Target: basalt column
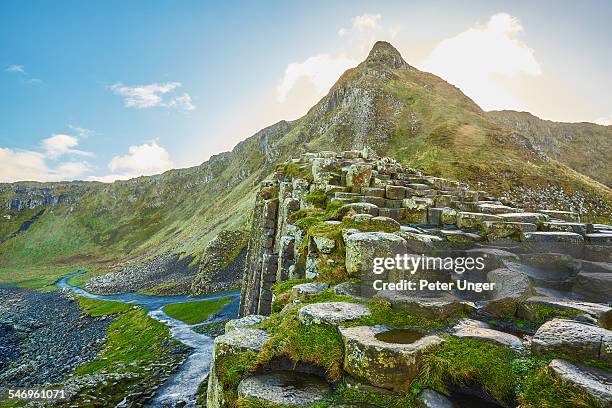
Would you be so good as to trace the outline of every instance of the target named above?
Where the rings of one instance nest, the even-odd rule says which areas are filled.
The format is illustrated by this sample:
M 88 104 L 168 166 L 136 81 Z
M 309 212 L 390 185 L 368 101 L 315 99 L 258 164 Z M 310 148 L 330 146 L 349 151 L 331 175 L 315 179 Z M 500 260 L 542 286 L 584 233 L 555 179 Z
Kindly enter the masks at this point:
M 257 197 L 253 217 L 251 233 L 242 285 L 239 315 L 244 316 L 252 314 L 260 314 L 267 315 L 271 312 L 272 294 L 271 287 L 276 281 L 278 262 L 278 254 L 275 249 L 278 209 L 279 200 L 278 184 L 274 181 L 264 181 Z

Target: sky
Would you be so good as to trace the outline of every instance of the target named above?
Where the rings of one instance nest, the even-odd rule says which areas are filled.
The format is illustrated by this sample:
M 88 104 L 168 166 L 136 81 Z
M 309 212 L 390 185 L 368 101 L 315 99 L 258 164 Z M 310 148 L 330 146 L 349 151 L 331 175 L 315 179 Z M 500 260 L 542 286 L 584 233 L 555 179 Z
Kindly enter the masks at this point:
M 486 110 L 509 109 L 528 111 L 544 119 L 571 122 L 586 121 L 612 125 L 612 1 L 468 1 L 389 1 L 227 2 L 135 0 L 62 1 L 6 0 L 0 2 L 0 182 L 23 181 L 95 180 L 107 182 L 197 165 L 278 120 L 299 118 L 326 93 L 343 71 L 363 61 L 375 40 L 390 40 L 409 64 L 438 75 L 457 86 Z

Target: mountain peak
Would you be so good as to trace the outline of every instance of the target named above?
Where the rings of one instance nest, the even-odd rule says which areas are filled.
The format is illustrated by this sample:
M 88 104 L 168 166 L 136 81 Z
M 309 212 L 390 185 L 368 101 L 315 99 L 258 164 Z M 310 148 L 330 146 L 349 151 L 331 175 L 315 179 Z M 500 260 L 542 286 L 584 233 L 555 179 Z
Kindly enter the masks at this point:
M 366 64 L 370 63 L 381 64 L 391 68 L 410 68 L 410 65 L 406 63 L 398 50 L 389 43 L 385 41 L 377 41 L 374 45 L 365 61 Z

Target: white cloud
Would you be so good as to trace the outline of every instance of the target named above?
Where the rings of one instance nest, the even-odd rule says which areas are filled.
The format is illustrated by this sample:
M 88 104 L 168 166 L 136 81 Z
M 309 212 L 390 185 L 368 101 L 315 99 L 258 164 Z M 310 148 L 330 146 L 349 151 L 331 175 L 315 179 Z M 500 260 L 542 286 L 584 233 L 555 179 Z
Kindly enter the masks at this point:
M 503 79 L 525 75 L 536 76 L 541 75 L 542 69 L 534 54 L 534 50 L 518 38 L 525 31 L 518 19 L 506 13 L 499 13 L 492 16 L 485 25 L 477 25 L 437 44 L 427 59 L 419 67 L 438 75 L 461 88 L 466 94 L 474 99 L 484 110 L 513 108 L 518 110 L 523 107 L 520 101 L 514 99 L 508 90 L 503 85 Z
M 23 65 L 18 65 L 14 64 L 16 65 L 9 65 L 5 70 L 5 72 L 9 72 L 22 74 L 26 74 L 25 70 Z
M 173 168 L 173 164 L 166 149 L 158 145 L 157 141 L 154 141 L 140 145 L 130 146 L 127 155 L 113 157 L 108 166 L 112 173 L 104 176 L 91 176 L 88 180 L 104 182 L 111 182 L 117 180 L 123 180 L 145 175 L 151 175 L 158 174 Z
M 335 53 L 323 52 L 309 57 L 301 61 L 292 62 L 287 65 L 283 77 L 279 82 L 276 89 L 276 97 L 278 102 L 285 103 L 290 95 L 295 91 L 294 99 L 302 101 L 298 106 L 311 105 L 324 95 L 345 70 L 356 65 L 363 59 L 376 41 L 381 40 L 393 40 L 398 32 L 398 28 L 386 27 L 382 24 L 382 16 L 378 14 L 364 14 L 351 18 L 351 27 L 338 29 L 338 35 L 342 41 L 342 51 Z M 314 90 L 301 89 L 297 86 L 301 80 L 306 80 Z
M 35 78 L 31 78 L 23 65 L 16 64 L 12 64 L 7 66 L 4 70 L 6 72 L 15 74 L 19 77 L 21 82 L 32 84 L 38 84 L 42 83 L 42 80 Z
M 60 164 L 55 167 L 49 167 L 44 154 L 36 152 L 24 150 L 16 150 L 5 148 L 0 148 L 0 182 L 31 181 L 52 181 L 69 180 L 77 178 L 87 172 L 91 169 L 88 163 L 84 162 L 68 162 Z
M 79 138 L 87 138 L 95 135 L 97 133 L 92 130 L 72 124 L 67 124 L 66 126 L 77 134 Z
M 277 88 L 277 98 L 279 102 L 284 102 L 287 98 L 288 93 L 293 89 L 299 79 L 304 78 L 308 80 L 315 88 L 316 94 L 322 96 L 346 69 L 356 65 L 357 61 L 347 57 L 341 56 L 337 56 L 333 57 L 328 54 L 320 54 L 309 58 L 303 61 L 290 63 L 286 68 L 284 76 Z
M 167 83 L 156 83 L 131 87 L 118 83 L 111 86 L 111 90 L 117 95 L 124 97 L 124 105 L 127 107 L 141 108 L 162 107 L 169 107 L 189 111 L 196 109 L 189 94 L 185 93 L 179 96 L 175 96 L 168 99 L 164 99 L 164 95 L 172 93 L 183 84 L 177 82 L 169 82 Z
M 594 121 L 595 124 L 603 125 L 604 126 L 608 126 L 612 125 L 612 115 L 607 116 L 609 117 L 601 117 L 595 120 Z
M 77 137 L 63 134 L 57 134 L 43 140 L 42 139 L 41 146 L 46 151 L 46 156 L 52 159 L 56 159 L 64 155 L 76 155 L 90 157 L 94 157 L 93 153 L 72 148 L 78 146 L 79 142 Z

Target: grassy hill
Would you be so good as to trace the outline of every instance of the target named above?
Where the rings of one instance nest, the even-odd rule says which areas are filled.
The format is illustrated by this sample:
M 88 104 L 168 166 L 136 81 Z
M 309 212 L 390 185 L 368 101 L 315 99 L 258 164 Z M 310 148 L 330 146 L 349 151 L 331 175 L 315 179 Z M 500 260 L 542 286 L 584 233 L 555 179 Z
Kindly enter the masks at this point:
M 196 167 L 170 171 L 160 175 L 106 184 L 92 182 L 52 183 L 21 183 L 0 185 L 0 204 L 17 197 L 23 201 L 47 196 L 63 197 L 62 203 L 18 211 L 2 205 L 0 215 L 0 280 L 38 287 L 47 285 L 67 271 L 84 266 L 94 274 L 122 268 L 128 260 L 142 263 L 166 252 L 190 258 L 192 265 L 197 265 L 206 243 L 221 230 L 244 228 L 254 201 L 255 187 L 282 160 L 305 151 L 373 148 L 380 154 L 392 156 L 407 165 L 420 168 L 431 174 L 466 181 L 473 187 L 504 195 L 528 208 L 551 207 L 577 210 L 594 219 L 611 219 L 612 192 L 608 186 L 610 173 L 589 162 L 590 158 L 600 161 L 611 155 L 609 128 L 592 125 L 574 133 L 571 142 L 558 137 L 555 128 L 574 125 L 533 122 L 529 127 L 517 126 L 509 113 L 486 113 L 457 88 L 438 77 L 411 67 L 390 44 L 378 41 L 364 62 L 344 73 L 334 86 L 304 117 L 292 122 L 283 121 L 264 129 L 237 145 L 231 152 L 223 153 Z M 42 209 L 46 210 L 27 230 L 8 238 Z M 588 142 L 588 132 L 602 134 L 602 142 L 595 146 Z M 537 143 L 545 139 L 556 143 Z

